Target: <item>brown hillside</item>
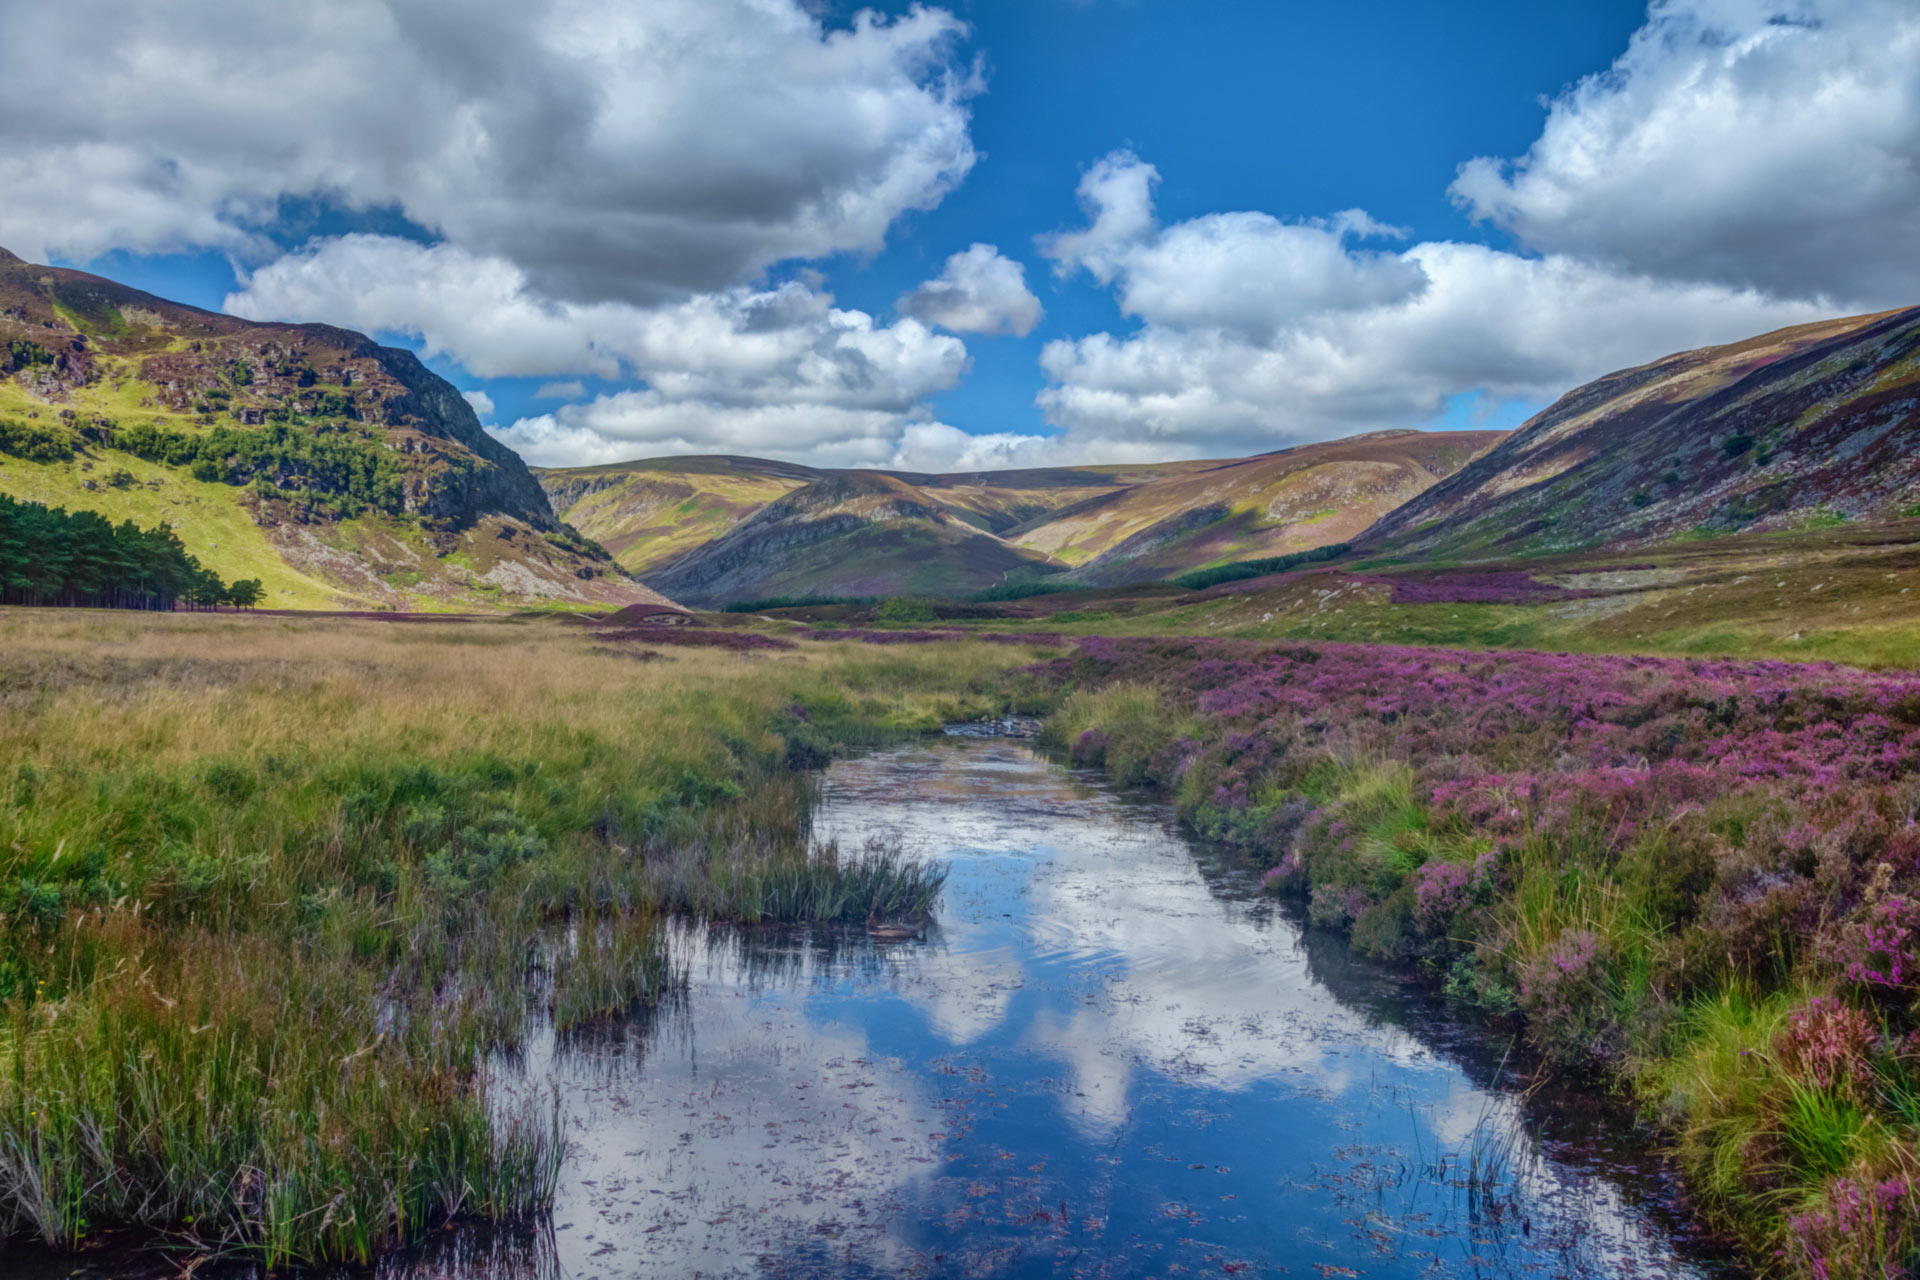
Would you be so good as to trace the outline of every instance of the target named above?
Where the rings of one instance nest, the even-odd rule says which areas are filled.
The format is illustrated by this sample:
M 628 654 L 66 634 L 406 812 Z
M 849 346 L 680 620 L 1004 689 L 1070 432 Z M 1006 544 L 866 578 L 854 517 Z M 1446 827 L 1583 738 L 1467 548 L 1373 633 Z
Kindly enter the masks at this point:
M 1206 565 L 1287 554 L 1352 539 L 1388 511 L 1436 483 L 1503 438 L 1500 432 L 1432 433 L 1394 430 L 1310 445 L 1245 459 L 1213 463 L 1102 496 L 1009 534 L 1014 544 L 1050 554 L 1074 566 L 1072 579 L 1105 587 L 1165 578 Z
M 1777 532 L 1899 518 L 1920 499 L 1920 308 L 1797 326 L 1733 344 L 1680 353 L 1642 367 L 1616 372 L 1570 392 L 1485 455 L 1378 522 L 1361 540 L 1366 549 L 1395 555 L 1481 558 L 1644 545 L 1742 532 Z

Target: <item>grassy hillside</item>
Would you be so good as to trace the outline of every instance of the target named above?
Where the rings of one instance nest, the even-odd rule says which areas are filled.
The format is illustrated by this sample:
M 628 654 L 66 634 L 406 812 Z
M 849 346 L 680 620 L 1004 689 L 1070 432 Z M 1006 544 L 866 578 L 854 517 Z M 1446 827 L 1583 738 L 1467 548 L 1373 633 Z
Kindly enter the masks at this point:
M 1081 503 L 1146 483 L 1210 466 L 1205 462 L 1174 462 L 1149 464 L 1028 469 L 953 474 L 885 473 L 916 487 L 961 519 L 998 535 L 1042 521 Z
M 952 474 L 822 470 L 737 456 L 673 458 L 536 473 L 556 509 L 569 522 L 610 549 L 620 564 L 672 595 L 704 601 L 770 597 L 914 593 L 965 594 L 1005 580 L 1077 567 L 1074 579 L 1100 584 L 1157 579 L 1205 565 L 1307 549 L 1353 536 L 1395 503 L 1417 493 L 1499 438 L 1499 433 L 1394 432 L 1238 460 L 1027 469 Z M 868 528 L 872 498 L 888 494 L 884 532 Z
M 1058 568 L 1044 557 L 1010 545 L 960 519 L 923 490 L 878 472 L 836 473 L 793 490 L 726 533 L 650 576 L 650 583 L 676 600 L 703 605 L 780 596 L 964 595 L 1016 576 L 1034 576 Z
M 460 609 L 633 602 L 655 598 L 555 517 L 543 492 L 516 455 L 486 434 L 459 393 L 404 351 L 381 347 L 360 335 L 320 325 L 257 324 L 176 304 L 82 273 L 32 265 L 0 250 L 0 493 L 123 519 L 171 522 L 203 563 L 224 577 L 261 577 L 271 606 Z
M 1499 432 L 1426 433 L 1403 431 L 1376 433 L 1239 460 L 1204 464 L 1180 473 L 1156 477 L 1027 524 L 1008 535 L 1015 544 L 1046 553 L 1074 566 L 1072 578 L 1095 586 L 1157 580 L 1202 566 L 1292 553 L 1351 539 L 1381 516 L 1453 472 L 1502 438 Z
M 923 500 L 979 530 L 998 535 L 1096 497 L 1212 464 L 1187 462 L 944 474 L 888 471 L 852 472 L 734 456 L 690 456 L 652 459 L 602 466 L 534 471 L 557 513 L 584 535 L 606 547 L 622 567 L 640 576 L 658 573 L 678 559 L 723 536 L 770 503 L 805 484 L 846 475 L 878 475 L 898 480 L 917 491 Z
M 638 576 L 656 572 L 696 548 L 720 537 L 771 502 L 825 473 L 813 469 L 749 458 L 689 457 L 646 460 L 609 466 L 534 471 L 557 513 L 571 525 L 606 548 L 623 568 Z
M 1206 636 L 1699 656 L 1735 656 L 1838 661 L 1872 668 L 1919 667 L 1920 519 L 1875 526 L 1844 526 L 1792 534 L 1744 535 L 1630 553 L 1592 552 L 1465 566 L 1354 560 L 1188 591 L 1168 583 L 1069 591 L 1000 604 L 941 607 L 943 628 L 1073 635 Z M 782 609 L 779 615 L 837 626 L 875 626 L 873 608 Z
M 1486 559 L 1600 548 L 1642 547 L 1749 532 L 1789 532 L 1845 523 L 1877 523 L 1906 516 L 1920 500 L 1920 308 L 1796 327 L 1730 345 L 1683 353 L 1597 380 L 1566 395 L 1477 461 L 1383 518 L 1357 542 L 1374 552 L 1404 556 Z
M 339 608 L 355 602 L 328 580 L 301 572 L 280 555 L 269 534 L 243 506 L 234 502 L 227 485 L 194 480 L 188 473 L 127 455 L 102 454 L 97 458 L 61 462 L 30 462 L 0 456 L 0 494 L 73 510 L 100 510 L 116 521 L 130 519 L 143 528 L 169 524 L 200 563 L 227 581 L 248 577 L 261 578 L 265 591 L 263 602 L 270 607 L 304 609 Z M 132 479 L 124 488 L 110 484 L 107 477 L 120 470 Z

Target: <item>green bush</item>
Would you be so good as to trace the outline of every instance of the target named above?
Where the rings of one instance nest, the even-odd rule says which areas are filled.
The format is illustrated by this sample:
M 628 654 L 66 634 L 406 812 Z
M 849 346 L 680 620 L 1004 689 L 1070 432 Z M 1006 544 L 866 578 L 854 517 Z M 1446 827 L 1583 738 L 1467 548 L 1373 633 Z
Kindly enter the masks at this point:
M 72 458 L 74 452 L 71 434 L 61 428 L 51 427 L 15 419 L 0 418 L 0 452 L 32 461 L 64 461 Z
M 934 606 L 932 600 L 916 597 L 892 597 L 881 602 L 875 613 L 876 621 L 887 623 L 920 623 L 933 621 L 935 617 Z
M 1345 554 L 1351 549 L 1348 543 L 1335 543 L 1308 551 L 1275 557 L 1245 561 L 1199 570 L 1172 579 L 1177 585 L 1188 590 L 1202 590 L 1223 583 L 1286 572 L 1306 564 L 1331 561 Z

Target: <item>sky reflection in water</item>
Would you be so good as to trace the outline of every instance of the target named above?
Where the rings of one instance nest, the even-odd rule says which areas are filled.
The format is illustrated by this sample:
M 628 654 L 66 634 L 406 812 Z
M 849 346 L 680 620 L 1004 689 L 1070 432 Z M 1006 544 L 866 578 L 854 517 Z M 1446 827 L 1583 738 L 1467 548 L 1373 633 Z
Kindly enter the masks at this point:
M 1707 1267 L 1675 1256 L 1667 1221 L 1634 1205 L 1651 1187 L 1645 1170 L 1615 1167 L 1628 1138 L 1607 1122 L 1546 1124 L 1522 1115 L 1510 1091 L 1485 1092 L 1496 1058 L 1473 1074 L 1431 1045 L 1483 1034 L 1432 1017 L 1416 1034 L 1393 1024 L 1408 998 L 1302 933 L 1231 868 L 1203 870 L 1160 808 L 1127 804 L 1011 743 L 953 743 L 835 764 L 827 780 L 818 833 L 850 846 L 884 833 L 953 866 L 939 920 L 925 942 L 875 946 L 858 937 L 681 929 L 673 942 L 691 977 L 686 1003 L 639 1025 L 536 1052 L 528 1068 L 563 1078 L 581 1135 L 556 1218 L 555 1253 L 568 1276 L 895 1274 L 1024 1276 L 1303 1275 L 1700 1275 Z M 1460 1184 L 1474 1147 L 1504 1152 L 1509 1168 L 1489 1202 Z
M 671 944 L 690 981 L 684 998 L 644 1016 L 555 1040 L 549 1034 L 497 1073 L 503 1090 L 561 1086 L 574 1144 L 550 1230 L 450 1231 L 377 1267 L 378 1280 L 587 1280 L 634 1276 L 802 1276 L 1158 1277 L 1184 1275 L 1697 1277 L 1717 1271 L 1677 1245 L 1645 1139 L 1593 1105 L 1517 1101 L 1518 1074 L 1498 1037 L 1351 958 L 1340 940 L 1305 933 L 1234 868 L 1202 863 L 1159 807 L 1128 803 L 1010 742 L 949 742 L 835 764 L 826 777 L 817 833 L 851 847 L 882 834 L 952 865 L 939 917 L 924 941 L 878 946 L 860 932 L 675 929 Z M 179 1261 L 151 1254 L 0 1260 L 31 1278 L 177 1275 Z M 1475 1149 L 1506 1161 L 1490 1197 L 1463 1185 Z M 201 1279 L 243 1280 L 252 1268 L 205 1268 Z

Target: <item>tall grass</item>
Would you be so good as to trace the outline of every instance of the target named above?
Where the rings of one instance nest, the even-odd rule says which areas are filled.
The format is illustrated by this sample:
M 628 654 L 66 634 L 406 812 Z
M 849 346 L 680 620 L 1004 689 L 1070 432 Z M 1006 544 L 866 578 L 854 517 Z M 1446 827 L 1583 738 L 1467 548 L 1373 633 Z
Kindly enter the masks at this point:
M 1027 656 L 1003 646 L 931 645 L 896 653 L 830 644 L 774 659 L 693 649 L 641 667 L 592 650 L 592 636 L 552 621 L 400 625 L 358 621 L 108 616 L 12 611 L 0 615 L 0 1229 L 71 1247 L 106 1225 L 150 1226 L 202 1249 L 249 1253 L 267 1263 L 365 1260 L 456 1215 L 522 1218 L 550 1205 L 565 1139 L 552 1099 L 489 1104 L 484 1064 L 548 1016 L 563 1030 L 617 1014 L 674 990 L 658 926 L 668 911 L 724 920 L 845 919 L 925 913 L 940 890 L 941 872 L 882 848 L 844 854 L 809 843 L 810 782 L 792 771 L 840 749 L 995 709 L 975 691 L 985 677 Z

